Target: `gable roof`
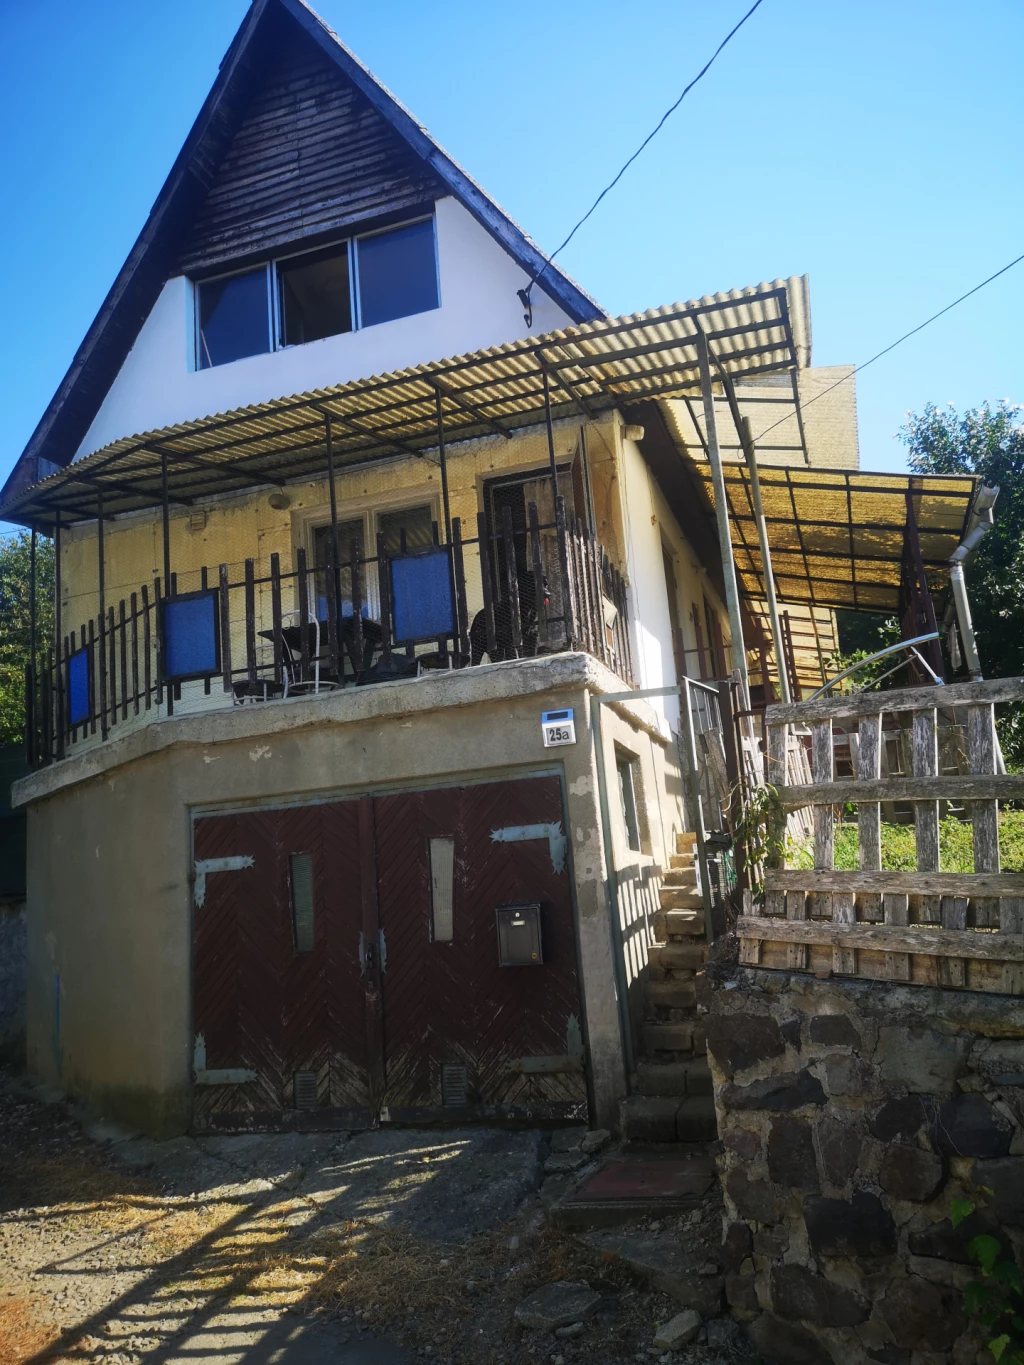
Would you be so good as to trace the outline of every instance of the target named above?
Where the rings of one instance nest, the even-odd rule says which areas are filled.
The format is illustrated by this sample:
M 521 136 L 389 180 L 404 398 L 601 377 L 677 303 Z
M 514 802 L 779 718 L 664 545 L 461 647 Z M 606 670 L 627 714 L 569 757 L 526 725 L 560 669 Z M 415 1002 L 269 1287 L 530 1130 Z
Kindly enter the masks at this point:
M 217 77 L 135 243 L 63 379 L 0 494 L 0 506 L 71 461 L 168 278 L 180 272 L 187 261 L 196 259 L 197 229 L 228 152 L 262 83 L 279 58 L 284 33 L 300 33 L 319 50 L 390 132 L 392 159 L 399 144 L 403 153 L 405 185 L 390 201 L 394 208 L 446 194 L 454 195 L 529 276 L 545 271 L 539 286 L 577 323 L 605 317 L 603 310 L 555 265 L 547 265 L 542 251 L 447 153 L 302 0 L 254 0 L 222 62 Z M 280 243 L 269 230 L 262 249 Z

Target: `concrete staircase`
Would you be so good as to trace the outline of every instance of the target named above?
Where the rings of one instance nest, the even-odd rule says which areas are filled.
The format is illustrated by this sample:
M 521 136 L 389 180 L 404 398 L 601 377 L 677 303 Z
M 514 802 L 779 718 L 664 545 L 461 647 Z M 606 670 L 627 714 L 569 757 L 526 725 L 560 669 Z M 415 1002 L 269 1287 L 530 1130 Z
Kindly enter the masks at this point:
M 620 1112 L 621 1135 L 626 1140 L 638 1142 L 703 1143 L 717 1138 L 710 1069 L 707 1064 L 704 1031 L 696 1012 L 696 977 L 706 958 L 705 917 L 695 861 L 695 834 L 677 835 L 677 850 L 661 885 L 661 907 L 653 923 L 657 942 L 651 949 L 646 983 L 644 1020 L 637 1050 L 641 1054 L 631 1089 L 635 1092 L 622 1102 Z

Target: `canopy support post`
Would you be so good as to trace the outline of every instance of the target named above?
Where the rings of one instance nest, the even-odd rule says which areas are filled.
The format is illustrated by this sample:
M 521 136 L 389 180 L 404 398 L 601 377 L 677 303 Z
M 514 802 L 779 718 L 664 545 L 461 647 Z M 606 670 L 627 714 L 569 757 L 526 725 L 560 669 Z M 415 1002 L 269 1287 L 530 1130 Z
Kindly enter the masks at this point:
M 709 349 L 706 334 L 698 327 L 695 339 L 699 363 L 708 455 L 712 473 L 718 534 L 721 552 L 724 582 L 732 643 L 733 667 L 739 674 L 743 709 L 750 710 L 749 683 L 728 512 L 727 496 L 718 438 L 711 377 Z
M 55 579 L 53 677 L 54 675 L 56 755 L 58 759 L 62 759 L 65 753 L 64 740 L 64 714 L 63 667 L 61 647 L 62 639 L 62 583 L 61 560 L 61 512 L 59 507 L 54 510 L 54 573 Z
M 445 543 L 450 545 L 452 540 L 447 463 L 443 424 L 442 399 L 441 389 L 435 387 L 437 433 L 438 439 L 440 472 L 441 476 L 443 511 L 445 530 Z
M 29 614 L 30 618 L 29 658 L 34 680 L 36 668 L 37 638 L 37 607 L 36 596 L 37 560 L 37 531 L 34 525 L 31 531 L 30 550 Z
M 751 483 L 751 493 L 758 534 L 770 624 L 783 704 L 790 704 L 792 699 L 787 672 L 766 523 L 762 502 L 759 474 L 749 418 L 743 416 L 740 433 Z M 768 680 L 764 677 L 765 698 L 768 699 Z
M 540 362 L 543 382 L 544 408 L 553 499 L 556 503 L 559 492 L 558 486 L 557 469 L 550 401 L 550 393 L 547 361 L 542 358 Z
M 332 417 L 329 411 L 324 410 L 329 492 L 331 535 L 333 552 L 334 605 L 335 613 L 335 631 L 340 642 L 341 636 L 341 621 L 343 615 L 341 597 L 340 566 L 340 550 L 333 446 Z M 339 659 L 342 659 L 342 651 L 339 643 Z

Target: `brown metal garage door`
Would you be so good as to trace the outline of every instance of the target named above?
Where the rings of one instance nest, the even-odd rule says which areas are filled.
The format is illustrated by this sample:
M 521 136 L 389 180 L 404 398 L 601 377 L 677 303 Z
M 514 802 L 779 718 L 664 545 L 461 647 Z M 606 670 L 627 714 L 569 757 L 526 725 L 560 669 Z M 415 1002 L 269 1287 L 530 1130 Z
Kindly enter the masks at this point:
M 574 1118 L 586 1115 L 576 954 L 558 778 L 549 777 L 196 819 L 194 836 L 198 894 L 194 922 L 194 1015 L 197 1044 L 196 1127 L 365 1125 L 378 1121 Z M 500 966 L 496 907 L 539 905 L 541 962 L 527 966 Z M 453 877 L 438 876 L 445 846 L 454 849 Z

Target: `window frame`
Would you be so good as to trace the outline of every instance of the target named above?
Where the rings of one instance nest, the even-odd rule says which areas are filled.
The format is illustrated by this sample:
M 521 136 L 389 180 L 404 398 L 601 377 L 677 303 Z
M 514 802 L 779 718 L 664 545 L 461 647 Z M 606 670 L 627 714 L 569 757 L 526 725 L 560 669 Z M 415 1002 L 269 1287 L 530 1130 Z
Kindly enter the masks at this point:
M 237 359 L 243 360 L 314 344 L 313 342 L 287 343 L 283 340 L 283 314 L 278 266 L 298 260 L 303 256 L 327 250 L 334 247 L 346 249 L 348 264 L 350 303 L 352 325 L 349 332 L 336 333 L 332 336 L 344 336 L 366 329 L 362 317 L 362 304 L 358 265 L 358 242 L 427 222 L 431 223 L 437 307 L 403 315 L 381 323 L 371 323 L 370 327 L 383 326 L 440 309 L 442 305 L 440 267 L 436 218 L 436 210 L 412 218 L 326 242 L 271 257 L 265 261 L 221 270 L 192 279 L 193 303 L 193 363 L 195 371 L 218 369 L 234 360 L 204 366 L 202 362 L 201 289 L 206 284 L 254 273 L 261 268 L 265 271 L 268 300 L 268 349 Z

